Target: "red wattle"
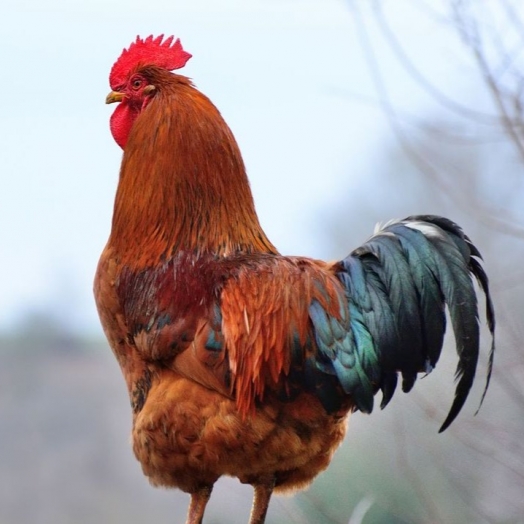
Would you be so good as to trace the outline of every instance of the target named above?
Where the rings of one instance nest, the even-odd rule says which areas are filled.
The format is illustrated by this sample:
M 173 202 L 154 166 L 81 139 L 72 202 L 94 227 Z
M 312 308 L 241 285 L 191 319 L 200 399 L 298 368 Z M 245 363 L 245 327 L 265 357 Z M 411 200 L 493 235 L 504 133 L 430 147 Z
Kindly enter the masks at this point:
M 121 148 L 124 149 L 133 124 L 135 120 L 140 112 L 140 107 L 135 108 L 125 101 L 123 101 L 117 106 L 110 119 L 110 129 L 114 139 Z

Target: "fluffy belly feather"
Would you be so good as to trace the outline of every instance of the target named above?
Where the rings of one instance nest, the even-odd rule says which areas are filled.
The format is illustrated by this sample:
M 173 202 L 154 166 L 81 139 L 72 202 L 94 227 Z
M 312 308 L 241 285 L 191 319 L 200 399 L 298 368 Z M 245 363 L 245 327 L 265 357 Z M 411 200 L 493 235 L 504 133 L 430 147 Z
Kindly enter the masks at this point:
M 171 371 L 164 370 L 155 377 L 143 408 L 134 418 L 133 431 L 133 450 L 152 484 L 178 488 L 191 493 L 206 485 L 211 485 L 222 475 L 237 477 L 241 482 L 250 483 L 255 479 L 276 474 L 276 491 L 286 491 L 305 488 L 317 474 L 328 466 L 334 451 L 345 437 L 347 414 L 327 415 L 317 399 L 310 394 L 302 394 L 292 402 L 268 401 L 244 420 L 239 415 L 234 401 L 201 386 Z

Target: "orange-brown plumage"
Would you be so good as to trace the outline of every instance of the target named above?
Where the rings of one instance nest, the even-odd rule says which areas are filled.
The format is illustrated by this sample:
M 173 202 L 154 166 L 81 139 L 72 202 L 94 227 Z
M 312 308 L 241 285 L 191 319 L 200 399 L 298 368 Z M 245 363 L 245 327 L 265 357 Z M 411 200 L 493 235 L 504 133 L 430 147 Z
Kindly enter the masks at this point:
M 304 258 L 280 256 L 259 224 L 240 152 L 233 135 L 213 104 L 186 79 L 167 70 L 183 66 L 188 57 L 177 40 L 138 39 L 112 68 L 110 102 L 121 102 L 110 120 L 113 135 L 124 151 L 110 237 L 100 260 L 95 280 L 95 297 L 104 330 L 123 372 L 133 409 L 133 450 L 152 484 L 179 488 L 192 494 L 188 523 L 200 523 L 213 484 L 221 475 L 231 475 L 256 487 L 251 523 L 263 523 L 272 489 L 291 490 L 305 487 L 328 463 L 344 436 L 347 416 L 352 409 L 371 412 L 374 393 L 381 388 L 385 405 L 394 393 L 398 373 L 402 373 L 406 392 L 413 385 L 417 372 L 428 371 L 438 361 L 444 328 L 444 303 L 448 304 L 457 340 L 460 378 L 454 403 L 443 428 L 453 420 L 466 398 L 474 375 L 478 353 L 476 302 L 470 275 L 477 277 L 488 297 L 488 322 L 492 330 L 494 318 L 485 274 L 477 261 L 478 251 L 455 224 L 439 217 L 414 217 L 389 225 L 342 261 L 332 264 Z
M 116 199 L 110 243 L 122 251 L 131 250 L 132 263 L 145 264 L 158 261 L 150 258 L 170 252 L 195 250 L 221 254 L 238 251 L 276 252 L 259 225 L 239 149 L 230 131 L 209 99 L 195 89 L 187 78 L 151 66 L 143 71 L 157 87 L 151 101 L 133 124 L 128 141 L 141 146 L 124 154 Z M 136 262 L 134 254 L 143 247 L 145 259 Z

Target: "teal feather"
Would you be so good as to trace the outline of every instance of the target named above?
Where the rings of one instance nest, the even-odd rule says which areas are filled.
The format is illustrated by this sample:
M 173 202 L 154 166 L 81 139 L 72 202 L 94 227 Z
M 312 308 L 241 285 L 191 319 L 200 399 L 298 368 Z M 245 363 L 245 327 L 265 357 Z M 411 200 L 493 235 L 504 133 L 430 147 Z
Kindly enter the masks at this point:
M 412 267 L 412 276 L 420 302 L 423 342 L 428 363 L 428 371 L 435 366 L 440 356 L 446 327 L 445 304 L 438 280 L 439 269 L 437 260 L 433 253 L 433 246 L 421 232 L 399 224 L 390 228 L 394 232 L 405 249 L 410 267 Z
M 385 407 L 394 395 L 400 374 L 403 391 L 410 391 L 419 373 L 429 373 L 436 365 L 441 354 L 446 326 L 445 310 L 447 305 L 455 338 L 458 358 L 455 397 L 440 431 L 446 429 L 463 407 L 474 379 L 479 355 L 479 320 L 477 298 L 472 277 L 476 278 L 486 298 L 486 318 L 492 339 L 484 397 L 488 386 L 493 364 L 495 317 L 487 277 L 480 263 L 480 253 L 458 226 L 445 218 L 429 216 L 414 216 L 387 225 L 333 268 L 342 288 L 337 316 L 328 314 L 319 301 L 314 300 L 309 304 L 310 334 L 307 344 L 308 356 L 303 362 L 303 377 L 307 390 L 314 392 L 328 411 L 337 411 L 349 398 L 355 408 L 367 413 L 372 412 L 375 392 L 382 391 L 381 408 Z M 326 301 L 330 298 L 320 282 L 316 282 L 321 297 Z M 300 342 L 295 340 L 293 353 L 300 361 Z
M 206 349 L 213 351 L 219 351 L 223 350 L 223 338 L 221 332 L 222 315 L 218 304 L 215 304 L 213 310 L 213 315 L 211 321 L 211 329 L 205 344 Z
M 449 311 L 455 337 L 457 353 L 459 357 L 456 373 L 457 383 L 454 401 L 446 419 L 441 427 L 441 431 L 445 430 L 458 414 L 463 406 L 473 383 L 477 366 L 479 347 L 479 332 L 477 300 L 469 269 L 465 262 L 461 251 L 456 244 L 456 236 L 450 239 L 450 235 L 441 234 L 428 236 L 428 240 L 435 246 L 435 258 L 440 258 L 438 279 Z
M 495 321 L 487 277 L 478 260 L 480 253 L 458 226 L 445 218 L 429 216 L 415 216 L 388 224 L 369 240 L 336 265 L 336 275 L 345 289 L 349 321 L 349 325 L 332 318 L 316 303 L 309 309 L 318 349 L 317 369 L 328 369 L 331 378 L 336 377 L 345 393 L 350 395 L 357 409 L 368 412 L 373 408 L 373 394 L 380 389 L 383 395 L 381 408 L 388 404 L 396 389 L 398 372 L 403 376 L 402 390 L 409 391 L 415 382 L 418 373 L 429 373 L 437 363 L 441 353 L 446 325 L 445 308 L 447 304 L 455 337 L 458 360 L 455 397 L 448 415 L 441 428 L 446 429 L 460 411 L 468 395 L 475 376 L 479 350 L 479 331 L 477 298 L 471 277 L 477 278 L 486 298 L 486 316 L 490 332 L 494 333 Z M 494 341 L 491 349 L 485 393 L 491 373 L 494 351 Z

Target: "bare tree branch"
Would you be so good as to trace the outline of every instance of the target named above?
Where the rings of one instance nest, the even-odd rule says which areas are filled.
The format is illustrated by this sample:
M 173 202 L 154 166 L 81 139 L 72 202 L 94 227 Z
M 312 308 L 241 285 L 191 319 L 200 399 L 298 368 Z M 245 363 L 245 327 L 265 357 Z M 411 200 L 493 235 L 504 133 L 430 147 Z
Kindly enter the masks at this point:
M 453 1 L 452 6 L 458 29 L 461 36 L 464 41 L 472 51 L 477 63 L 495 102 L 500 114 L 505 129 L 518 151 L 522 161 L 524 162 L 524 144 L 521 137 L 515 128 L 515 120 L 513 116 L 508 113 L 502 92 L 502 88 L 497 82 L 491 71 L 486 59 L 481 36 L 476 22 L 472 16 L 466 18 L 461 8 L 463 1 Z M 518 125 L 522 128 L 522 122 Z
M 472 109 L 462 105 L 450 98 L 428 81 L 410 59 L 387 22 L 382 9 L 380 0 L 373 0 L 373 5 L 376 17 L 383 34 L 389 44 L 391 49 L 395 54 L 399 62 L 405 69 L 410 76 L 416 81 L 436 100 L 443 106 L 456 113 L 464 117 L 471 119 L 480 124 L 489 125 L 496 125 L 501 123 L 501 119 L 500 115 L 490 114 Z M 515 124 L 519 125 L 522 123 L 518 122 Z
M 367 29 L 365 22 L 355 1 L 351 5 L 355 18 L 357 31 L 379 99 L 381 107 L 389 123 L 403 150 L 415 165 L 457 206 L 464 209 L 469 213 L 475 216 L 486 226 L 501 233 L 524 239 L 524 227 L 510 219 L 503 219 L 501 210 L 490 210 L 484 203 L 474 199 L 469 195 L 465 198 L 457 192 L 456 188 L 444 179 L 432 165 L 413 147 L 401 126 L 389 97 Z

